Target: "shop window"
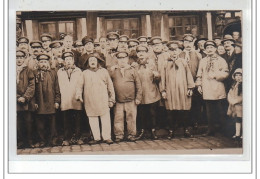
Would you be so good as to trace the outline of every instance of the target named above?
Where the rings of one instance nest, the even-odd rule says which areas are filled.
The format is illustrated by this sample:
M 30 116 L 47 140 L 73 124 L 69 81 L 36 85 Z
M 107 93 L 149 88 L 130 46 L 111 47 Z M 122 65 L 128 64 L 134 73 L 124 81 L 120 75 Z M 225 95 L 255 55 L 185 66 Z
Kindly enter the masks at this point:
M 107 32 L 116 31 L 121 35 L 124 35 L 122 34 L 129 36 L 129 38 L 136 38 L 140 36 L 140 19 L 138 18 L 125 18 L 121 19 L 106 19 L 106 30 Z
M 170 40 L 172 40 L 176 38 L 176 37 L 181 36 L 185 34 L 190 33 L 194 35 L 195 36 L 197 36 L 199 31 L 199 17 L 197 16 L 169 16 L 169 22 Z
M 51 34 L 54 38 L 58 40 L 61 33 L 64 33 L 70 35 L 76 40 L 76 32 L 75 21 L 49 21 L 47 22 L 39 22 L 39 35 L 41 35 L 43 33 L 47 33 Z

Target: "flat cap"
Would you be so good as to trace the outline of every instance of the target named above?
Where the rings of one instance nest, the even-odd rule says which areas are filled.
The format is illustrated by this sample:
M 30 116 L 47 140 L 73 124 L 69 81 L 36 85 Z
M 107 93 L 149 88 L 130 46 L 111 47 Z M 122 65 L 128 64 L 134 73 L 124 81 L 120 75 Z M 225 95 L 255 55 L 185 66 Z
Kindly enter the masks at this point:
M 107 39 L 119 39 L 119 34 L 116 32 L 111 32 L 107 33 L 107 37 L 106 35 Z
M 101 56 L 100 53 L 96 52 L 93 52 L 95 53 L 91 53 L 87 58 L 87 59 L 86 63 L 88 61 L 90 57 L 94 57 L 99 60 L 103 62 L 104 62 L 104 60 Z
M 49 47 L 52 48 L 58 48 L 62 46 L 63 44 L 63 42 L 59 41 L 54 41 L 50 43 Z
M 171 47 L 172 49 L 175 45 L 176 48 L 176 44 L 178 49 L 180 44 L 179 45 L 179 41 L 175 40 L 172 41 L 170 41 L 167 43 L 167 47 L 170 48 Z
M 119 38 L 119 42 L 128 42 L 129 38 L 127 35 L 121 35 Z
M 193 41 L 195 37 L 191 34 L 185 34 L 184 33 L 183 38 L 184 41 L 188 41 L 192 42 Z
M 45 37 L 49 38 L 51 41 L 53 39 L 51 35 L 47 33 L 43 33 L 40 37 L 41 41 L 43 41 L 42 38 Z
M 94 42 L 93 38 L 86 36 L 84 38 L 83 36 L 82 43 L 84 45 L 90 42 L 93 43 L 94 43 Z

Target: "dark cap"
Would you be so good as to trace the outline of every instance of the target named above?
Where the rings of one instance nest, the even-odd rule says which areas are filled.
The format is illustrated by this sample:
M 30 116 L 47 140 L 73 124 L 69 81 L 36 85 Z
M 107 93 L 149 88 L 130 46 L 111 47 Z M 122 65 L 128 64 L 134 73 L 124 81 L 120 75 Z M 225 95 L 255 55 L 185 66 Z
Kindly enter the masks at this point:
M 207 38 L 204 37 L 197 39 L 194 44 L 197 49 L 198 47 L 198 43 L 201 41 L 207 41 L 209 39 Z
M 81 40 L 78 40 L 73 43 L 73 47 L 75 47 L 75 48 L 80 46 L 84 46 L 83 45 Z
M 46 33 L 45 33 L 40 36 L 41 42 L 43 37 L 47 37 L 48 38 L 52 41 L 52 36 L 50 34 Z
M 50 43 L 49 47 L 52 48 L 58 48 L 62 46 L 63 44 L 63 42 L 59 41 L 54 41 Z
M 116 32 L 111 32 L 107 33 L 107 39 L 119 39 L 119 34 Z
M 233 44 L 231 45 L 235 47 L 236 46 L 238 46 L 242 48 L 242 42 L 241 41 L 237 41 Z
M 145 36 L 141 36 L 136 39 L 140 42 L 147 42 L 148 38 Z
M 235 41 L 231 35 L 230 34 L 226 34 L 223 39 L 221 43 L 224 44 L 225 41 L 230 41 L 235 43 Z
M 129 38 L 127 35 L 121 35 L 119 38 L 119 42 L 128 42 Z
M 193 41 L 195 37 L 191 34 L 185 34 L 184 33 L 183 38 L 184 41 L 188 41 L 192 42 Z
M 101 56 L 100 53 L 96 52 L 93 53 L 91 53 L 87 58 L 87 59 L 86 63 L 88 61 L 90 57 L 94 57 L 102 62 L 104 62 L 104 60 Z
M 24 51 L 20 50 L 16 50 L 16 57 L 26 57 L 26 53 Z
M 205 50 L 207 46 L 212 46 L 216 48 L 217 47 L 216 43 L 212 40 L 207 40 L 204 45 Z
M 128 43 L 129 46 L 137 45 L 135 46 L 139 45 L 139 41 L 135 39 L 129 39 L 127 43 Z
M 150 40 L 150 42 L 152 45 L 162 43 L 162 38 L 158 36 L 154 36 L 156 37 L 152 37 Z
M 35 58 L 39 61 L 41 60 L 45 60 L 49 61 L 50 60 L 50 56 L 46 54 L 40 54 Z
M 29 39 L 25 37 L 21 37 L 17 40 L 18 42 L 18 44 L 23 43 L 29 44 L 27 43 L 29 43 Z
M 62 54 L 62 58 L 64 61 L 66 57 L 74 57 L 74 53 L 72 52 L 65 52 Z
M 129 56 L 127 52 L 118 52 L 114 55 L 119 59 L 124 58 Z
M 40 41 L 34 41 L 30 42 L 31 49 L 32 48 L 42 48 L 42 42 Z
M 167 47 L 170 48 L 174 45 L 172 44 L 177 45 L 177 48 L 179 48 L 179 41 L 175 40 L 172 41 L 170 41 L 167 43 Z
M 136 52 L 143 51 L 149 52 L 148 51 L 148 47 L 147 47 L 143 45 L 138 45 L 136 48 Z
M 94 42 L 93 38 L 86 36 L 84 38 L 83 36 L 82 43 L 84 45 L 90 42 L 93 43 L 94 43 Z

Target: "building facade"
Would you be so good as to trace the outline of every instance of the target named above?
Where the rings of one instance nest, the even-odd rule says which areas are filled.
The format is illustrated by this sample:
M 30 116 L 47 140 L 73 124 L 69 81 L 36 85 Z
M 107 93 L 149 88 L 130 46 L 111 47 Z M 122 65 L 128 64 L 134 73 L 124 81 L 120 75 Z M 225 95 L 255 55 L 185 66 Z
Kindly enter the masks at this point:
M 118 31 L 119 34 L 125 34 L 132 38 L 136 38 L 142 35 L 147 36 L 161 36 L 163 40 L 170 40 L 177 39 L 183 36 L 183 34 L 190 33 L 196 36 L 203 36 L 211 39 L 217 36 L 221 37 L 225 34 L 230 34 L 234 31 L 238 31 L 242 34 L 241 30 L 242 11 L 25 11 L 23 12 L 17 12 L 16 28 L 17 26 L 17 37 L 26 36 L 31 40 L 39 40 L 40 35 L 43 33 L 50 33 L 55 39 L 59 39 L 59 34 L 64 33 L 69 34 L 73 36 L 74 40 L 80 39 L 87 35 L 95 39 L 106 35 L 107 32 L 114 31 Z

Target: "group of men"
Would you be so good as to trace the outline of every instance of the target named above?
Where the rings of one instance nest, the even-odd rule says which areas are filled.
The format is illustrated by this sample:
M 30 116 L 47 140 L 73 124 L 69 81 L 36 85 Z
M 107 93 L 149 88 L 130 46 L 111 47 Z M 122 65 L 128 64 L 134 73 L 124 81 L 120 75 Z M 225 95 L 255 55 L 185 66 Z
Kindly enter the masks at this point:
M 39 41 L 29 41 L 26 37 L 22 37 L 17 40 L 16 60 L 17 102 L 17 142 L 18 148 L 27 147 L 43 147 L 47 145 L 67 145 L 88 143 L 92 145 L 102 142 L 109 144 L 126 140 L 134 142 L 148 135 L 154 140 L 158 139 L 156 132 L 161 119 L 165 118 L 165 127 L 168 131 L 167 139 L 172 139 L 178 127 L 182 127 L 184 137 L 193 137 L 189 127 L 196 128 L 204 110 L 208 121 L 208 132 L 204 135 L 213 135 L 217 132 L 224 133 L 227 108 L 226 95 L 232 84 L 232 74 L 238 68 L 242 68 L 242 47 L 241 38 L 235 38 L 228 34 L 212 40 L 195 37 L 191 34 L 184 34 L 183 39 L 163 42 L 160 36 L 150 37 L 142 36 L 136 39 L 130 39 L 125 35 L 120 35 L 116 32 L 109 32 L 106 36 L 95 40 L 88 36 L 74 42 L 72 36 L 63 34 L 59 40 L 54 40 L 50 34 L 42 34 Z M 92 135 L 92 140 L 86 141 L 82 140 L 81 124 L 86 124 L 82 121 L 88 121 Z M 61 132 L 62 139 L 60 144 L 58 137 Z M 224 53 L 221 52 L 221 47 L 224 47 Z

